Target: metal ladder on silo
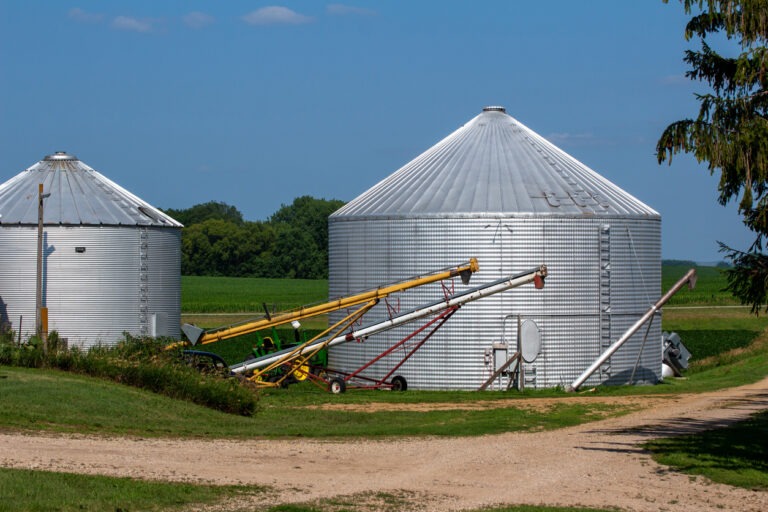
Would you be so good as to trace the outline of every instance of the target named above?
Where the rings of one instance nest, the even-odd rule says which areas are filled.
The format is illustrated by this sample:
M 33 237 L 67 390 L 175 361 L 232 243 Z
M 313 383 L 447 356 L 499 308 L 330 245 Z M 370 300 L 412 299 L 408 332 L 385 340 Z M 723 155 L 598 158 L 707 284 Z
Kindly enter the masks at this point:
M 602 353 L 612 344 L 611 327 L 611 283 L 610 240 L 610 225 L 604 223 L 599 230 L 599 263 L 600 267 L 599 280 L 600 335 L 600 352 Z M 610 357 L 600 369 L 601 373 L 601 382 L 604 378 L 610 378 L 611 374 L 611 362 Z
M 139 230 L 139 254 L 140 258 L 139 279 L 139 329 L 141 337 L 150 335 L 149 322 L 149 309 L 148 305 L 149 301 L 149 267 L 148 269 L 149 235 L 148 228 L 142 226 Z

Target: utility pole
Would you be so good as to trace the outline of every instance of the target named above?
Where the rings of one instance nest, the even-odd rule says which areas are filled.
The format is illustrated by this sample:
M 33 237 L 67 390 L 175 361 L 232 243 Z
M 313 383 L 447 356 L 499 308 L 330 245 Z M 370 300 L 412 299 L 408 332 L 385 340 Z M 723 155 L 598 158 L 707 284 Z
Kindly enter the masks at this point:
M 43 211 L 44 199 L 50 196 L 51 193 L 43 194 L 43 184 L 40 182 L 38 190 L 38 229 L 37 252 L 36 292 L 36 335 L 43 340 L 43 351 L 47 354 L 47 325 L 48 327 L 47 308 L 43 308 L 42 297 L 43 250 Z

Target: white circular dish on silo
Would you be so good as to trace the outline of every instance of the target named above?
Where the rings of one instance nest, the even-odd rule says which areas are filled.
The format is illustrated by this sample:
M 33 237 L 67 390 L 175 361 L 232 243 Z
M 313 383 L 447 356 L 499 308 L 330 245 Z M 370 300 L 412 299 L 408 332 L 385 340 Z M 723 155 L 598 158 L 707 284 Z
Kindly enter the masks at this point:
M 525 362 L 530 363 L 534 362 L 540 353 L 541 343 L 540 332 L 537 324 L 533 320 L 527 319 L 522 322 L 520 331 L 521 349 L 522 357 Z

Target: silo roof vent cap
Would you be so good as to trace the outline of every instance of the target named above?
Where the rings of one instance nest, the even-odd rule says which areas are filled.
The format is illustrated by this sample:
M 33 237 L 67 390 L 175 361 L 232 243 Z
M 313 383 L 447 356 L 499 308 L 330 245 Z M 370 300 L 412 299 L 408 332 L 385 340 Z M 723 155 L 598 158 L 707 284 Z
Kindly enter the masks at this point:
M 70 155 L 63 151 L 58 151 L 54 153 L 45 157 L 43 161 L 74 161 L 78 160 L 76 156 Z
M 501 112 L 506 113 L 506 111 L 505 107 L 501 106 L 487 106 L 482 109 L 484 113 L 485 112 Z

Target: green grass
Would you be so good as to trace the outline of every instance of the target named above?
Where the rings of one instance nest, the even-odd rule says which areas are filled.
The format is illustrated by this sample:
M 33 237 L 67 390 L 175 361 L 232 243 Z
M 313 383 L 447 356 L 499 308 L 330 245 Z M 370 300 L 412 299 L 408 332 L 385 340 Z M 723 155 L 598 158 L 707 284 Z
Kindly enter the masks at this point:
M 692 330 L 726 331 L 733 330 L 746 330 L 761 332 L 768 327 L 768 315 L 757 316 L 750 313 L 749 308 L 741 307 L 714 307 L 698 306 L 694 308 L 667 306 L 663 308 L 662 324 L 663 329 L 667 331 Z
M 252 510 L 247 504 L 247 499 L 268 493 L 270 489 L 257 486 L 222 486 L 146 481 L 134 479 L 0 468 L 0 512 L 32 512 L 55 511 L 63 512 L 112 510 L 116 512 L 188 510 L 191 506 L 212 505 L 224 499 L 243 499 L 243 510 Z M 410 509 L 414 499 L 419 499 L 412 492 L 390 492 L 364 493 L 350 496 L 319 500 L 310 504 L 284 504 L 262 509 L 266 512 L 324 512 L 359 511 L 396 512 Z M 476 512 L 608 512 L 603 509 L 551 507 L 523 505 L 480 509 Z
M 559 428 L 596 420 L 608 415 L 630 410 L 620 406 L 597 405 L 585 406 L 567 403 L 554 406 L 546 412 L 535 412 L 513 408 L 500 408 L 477 411 L 458 410 L 424 411 L 412 411 L 362 412 L 354 413 L 337 411 L 301 410 L 302 424 L 281 426 L 283 434 L 302 436 L 307 429 L 305 422 L 318 425 L 312 429 L 324 437 L 329 436 L 349 437 L 352 432 L 357 436 L 373 437 L 426 435 L 433 436 L 459 436 L 531 431 Z M 281 413 L 280 417 L 286 424 L 289 418 Z M 297 411 L 286 411 L 295 415 Z
M 695 310 L 664 308 L 662 325 L 664 330 L 678 333 L 681 339 L 692 355 L 690 362 L 690 371 L 695 372 L 702 368 L 706 368 L 711 358 L 749 347 L 768 327 L 768 316 L 762 316 L 758 317 L 750 313 L 748 309 L 739 308 L 735 309 L 699 309 Z
M 255 416 L 245 417 L 225 414 L 202 407 L 92 378 L 55 371 L 0 367 L 3 397 L 0 401 L 0 429 L 39 430 L 68 433 L 172 437 L 238 438 L 318 437 L 322 438 L 373 437 L 425 435 L 469 436 L 504 432 L 550 429 L 573 425 L 628 411 L 622 406 L 562 404 L 540 413 L 514 407 L 476 411 L 456 410 L 377 412 L 326 410 L 314 406 L 330 403 L 367 403 L 385 401 L 461 403 L 492 399 L 516 400 L 515 395 L 502 393 L 438 392 L 418 392 L 396 393 L 381 391 L 362 390 L 342 395 L 332 395 L 308 383 L 263 392 Z
M 746 354 L 731 355 L 725 354 L 719 356 L 708 364 L 700 366 L 692 365 L 685 375 L 685 379 L 667 379 L 661 384 L 647 388 L 646 393 L 693 393 L 708 392 L 741 385 L 758 381 L 768 375 L 768 351 L 762 349 Z M 601 387 L 602 392 L 610 392 L 610 387 Z M 627 389 L 623 387 L 618 390 Z
M 328 298 L 328 281 L 322 280 L 211 277 L 203 276 L 182 276 L 182 322 L 196 325 L 204 329 L 208 329 L 231 325 L 264 317 L 264 304 L 271 313 L 295 309 L 299 307 L 326 302 Z M 325 328 L 327 324 L 327 316 L 321 315 L 313 318 L 302 320 L 303 328 L 316 330 Z
M 283 310 L 328 301 L 328 280 L 320 280 L 245 278 L 216 277 L 200 276 L 182 276 L 182 315 L 192 315 L 196 313 L 229 315 L 236 318 L 233 322 L 246 319 L 252 314 L 262 314 L 264 303 L 271 309 Z M 694 290 L 683 289 L 669 301 L 669 306 L 692 305 L 734 305 L 738 303 L 731 295 L 723 291 L 727 283 L 720 269 L 713 267 L 697 267 L 698 280 Z M 662 290 L 666 291 L 691 268 L 683 265 L 663 265 L 662 270 Z M 234 316 L 238 313 L 245 314 Z
M 197 313 L 263 313 L 263 304 L 282 310 L 323 302 L 328 299 L 328 280 L 320 280 L 245 278 L 213 277 L 203 276 L 182 276 L 182 313 L 186 315 Z M 670 301 L 669 306 L 698 304 L 713 305 L 731 305 L 739 303 L 723 290 L 727 283 L 719 268 L 712 267 L 697 267 L 698 280 L 695 290 L 682 290 Z M 681 265 L 663 265 L 662 270 L 662 290 L 667 290 L 691 268 Z
M 158 395 L 151 392 L 94 378 L 52 370 L 0 367 L 0 385 L 2 389 L 2 399 L 0 403 L 0 428 L 23 430 L 41 430 L 68 433 L 96 433 L 153 437 L 164 436 L 200 436 L 225 437 L 230 429 L 246 424 L 246 418 L 219 412 L 187 402 L 176 400 Z
M 181 284 L 182 290 L 182 313 L 216 313 L 263 312 L 263 303 L 271 309 L 284 310 L 306 305 L 328 301 L 328 280 L 241 278 L 196 276 L 182 276 Z
M 702 475 L 716 482 L 751 489 L 768 490 L 768 415 L 767 410 L 728 428 L 722 428 L 697 434 L 658 440 L 647 443 L 644 447 L 653 453 L 653 458 L 659 463 L 670 466 L 676 470 L 695 475 Z
M 695 351 L 695 357 L 694 361 L 704 359 L 724 352 L 749 346 L 759 333 L 758 331 L 744 329 L 712 330 L 690 329 L 692 330 L 679 330 L 675 331 L 680 335 L 681 339 L 687 341 L 686 346 L 690 345 L 689 350 Z
M 255 495 L 266 491 L 264 487 L 198 485 L 185 483 L 166 483 L 100 476 L 88 476 L 53 472 L 0 468 L 0 512 L 75 511 L 154 511 L 187 510 L 191 504 L 212 504 L 226 497 L 242 495 Z
M 695 288 L 691 290 L 685 287 L 669 300 L 669 306 L 692 305 L 735 305 L 740 303 L 723 289 L 728 285 L 725 276 L 718 267 L 696 266 L 697 280 Z M 689 271 L 691 267 L 683 265 L 662 265 L 662 291 L 665 292 Z
M 233 416 L 140 390 L 87 377 L 55 371 L 0 367 L 0 380 L 3 398 L 0 402 L 0 429 L 33 430 L 156 437 L 254 438 L 306 437 L 335 438 L 422 435 L 470 436 L 511 431 L 531 431 L 569 426 L 628 411 L 627 407 L 592 404 L 588 406 L 567 402 L 572 395 L 556 390 L 528 391 L 524 393 L 409 391 L 405 393 L 370 390 L 356 390 L 340 395 L 332 395 L 308 383 L 292 386 L 287 389 L 268 389 L 261 392 L 256 412 L 253 417 Z M 671 380 L 654 387 L 599 387 L 595 394 L 626 395 L 695 392 L 709 391 L 756 381 L 768 374 L 768 350 L 751 348 L 739 354 L 726 355 L 695 371 L 683 380 Z M 367 404 L 380 402 L 397 403 L 448 403 L 456 405 L 452 410 L 370 412 L 320 408 L 325 404 Z M 563 403 L 546 411 L 531 411 L 524 408 L 526 397 L 563 397 Z M 461 404 L 503 399 L 511 407 L 462 411 Z

